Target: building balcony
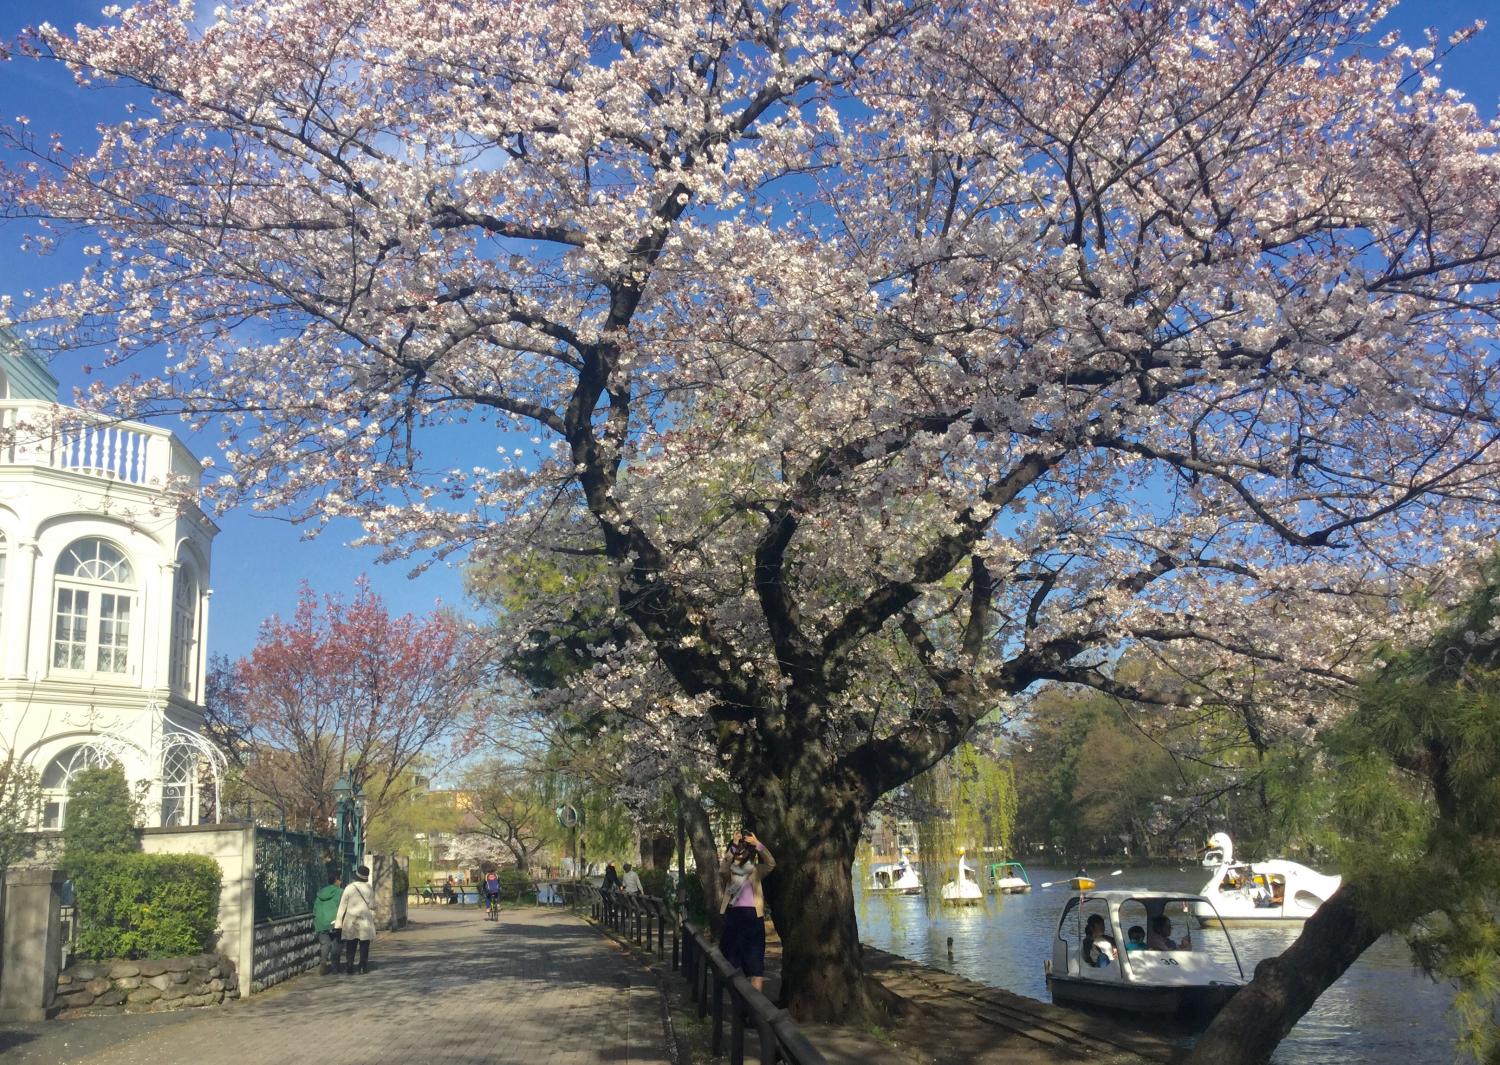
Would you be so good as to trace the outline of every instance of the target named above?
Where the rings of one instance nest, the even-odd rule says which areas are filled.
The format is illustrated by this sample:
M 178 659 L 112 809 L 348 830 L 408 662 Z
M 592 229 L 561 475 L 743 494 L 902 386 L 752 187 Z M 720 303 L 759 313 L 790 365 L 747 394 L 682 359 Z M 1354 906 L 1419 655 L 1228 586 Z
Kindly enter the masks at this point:
M 198 490 L 203 466 L 171 431 L 137 422 L 124 422 L 43 401 L 13 399 L 0 401 L 0 475 L 8 468 L 25 467 L 62 471 L 112 483 L 137 486 L 147 490 Z

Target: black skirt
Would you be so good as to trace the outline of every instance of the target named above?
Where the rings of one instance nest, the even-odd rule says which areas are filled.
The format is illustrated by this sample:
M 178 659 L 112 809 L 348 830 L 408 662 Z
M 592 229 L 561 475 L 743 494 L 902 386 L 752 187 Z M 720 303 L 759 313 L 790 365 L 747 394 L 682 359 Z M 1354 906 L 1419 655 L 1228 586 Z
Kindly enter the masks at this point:
M 764 975 L 765 936 L 764 921 L 753 906 L 732 906 L 726 911 L 725 920 L 719 942 L 720 951 L 729 962 L 748 977 L 760 977 Z

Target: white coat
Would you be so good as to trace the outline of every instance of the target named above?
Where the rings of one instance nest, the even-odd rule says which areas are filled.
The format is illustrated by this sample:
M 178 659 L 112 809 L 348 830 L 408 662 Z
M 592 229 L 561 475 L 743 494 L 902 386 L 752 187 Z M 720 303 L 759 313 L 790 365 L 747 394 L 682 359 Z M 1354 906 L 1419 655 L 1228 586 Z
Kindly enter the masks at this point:
M 374 940 L 376 935 L 373 889 L 367 881 L 355 880 L 344 888 L 334 924 L 340 931 L 342 940 Z

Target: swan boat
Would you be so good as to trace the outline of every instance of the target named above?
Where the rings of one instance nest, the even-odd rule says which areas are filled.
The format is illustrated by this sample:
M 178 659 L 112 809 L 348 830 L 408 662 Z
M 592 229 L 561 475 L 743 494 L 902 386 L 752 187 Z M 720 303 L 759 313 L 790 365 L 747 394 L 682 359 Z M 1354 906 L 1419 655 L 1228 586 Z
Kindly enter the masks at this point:
M 988 882 L 992 890 L 1002 894 L 1016 894 L 1029 893 L 1032 888 L 1028 875 L 1023 865 L 1017 862 L 997 862 L 987 867 Z
M 1076 878 L 1070 882 L 1078 893 L 1063 908 L 1045 973 L 1049 990 L 1056 1004 L 1111 1009 L 1166 1017 L 1193 1027 L 1205 1026 L 1246 982 L 1233 942 L 1229 942 L 1232 963 L 1210 954 L 1204 945 L 1191 943 L 1190 927 L 1196 924 L 1197 907 L 1214 907 L 1210 899 L 1189 894 L 1126 890 L 1094 891 L 1092 879 Z M 1106 945 L 1091 951 L 1085 940 L 1085 928 L 1093 916 L 1101 917 Z
M 920 894 L 923 886 L 919 873 L 910 860 L 909 852 L 902 850 L 899 862 L 873 866 L 871 874 L 870 891 L 910 895 Z
M 1206 926 L 1213 922 L 1238 926 L 1306 921 L 1340 885 L 1341 877 L 1322 874 L 1300 864 L 1283 859 L 1273 859 L 1251 863 L 1234 861 L 1232 840 L 1227 833 L 1219 832 L 1209 838 L 1203 864 L 1214 871 L 1201 894 L 1211 901 L 1212 907 L 1196 911 L 1201 925 Z
M 961 848 L 958 852 L 956 879 L 945 883 L 941 889 L 940 897 L 943 904 L 958 905 L 973 905 L 983 903 L 984 893 L 975 875 L 975 870 L 965 859 L 965 850 Z

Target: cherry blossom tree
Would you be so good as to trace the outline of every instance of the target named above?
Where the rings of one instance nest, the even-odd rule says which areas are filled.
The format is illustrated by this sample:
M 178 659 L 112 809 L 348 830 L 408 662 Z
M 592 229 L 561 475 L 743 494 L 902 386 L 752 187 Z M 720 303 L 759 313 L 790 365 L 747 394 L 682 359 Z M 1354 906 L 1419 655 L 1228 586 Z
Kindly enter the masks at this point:
M 333 594 L 320 599 L 305 583 L 292 619 L 268 618 L 250 655 L 236 664 L 232 697 L 241 721 L 243 785 L 252 795 L 270 801 L 294 824 L 326 825 L 332 815 L 332 788 L 342 775 L 361 790 L 366 800 L 366 823 L 376 822 L 419 784 L 413 770 L 444 766 L 470 744 L 476 714 L 483 715 L 483 683 L 488 661 L 470 627 L 443 610 L 424 617 L 391 615 L 380 597 L 361 580 L 351 600 Z
M 1284 730 L 1327 712 L 1353 647 L 1432 626 L 1430 607 L 1460 595 L 1472 550 L 1492 532 L 1496 491 L 1496 126 L 1439 83 L 1436 44 L 1371 39 L 1386 4 L 1280 0 L 1148 4 L 1111 0 L 596 3 L 591 0 L 236 0 L 200 28 L 189 4 L 143 0 L 100 28 L 38 29 L 19 50 L 70 65 L 83 83 L 134 87 L 136 113 L 79 148 L 10 128 L 0 204 L 32 225 L 39 248 L 82 230 L 92 262 L 18 316 L 39 343 L 102 346 L 106 366 L 151 356 L 139 379 L 91 398 L 132 417 L 172 411 L 223 429 L 228 466 L 213 494 L 323 521 L 352 515 L 394 556 L 535 546 L 599 560 L 632 641 L 603 643 L 585 676 L 631 707 L 664 753 L 685 740 L 740 791 L 745 815 L 778 854 L 768 891 L 783 942 L 786 1001 L 803 1017 L 845 1017 L 866 1007 L 849 871 L 867 810 L 957 746 L 974 723 L 1046 679 L 1152 700 L 1110 672 L 1117 649 L 1131 640 L 1276 676 Z M 554 513 L 585 519 L 576 537 L 554 540 Z M 1401 598 L 1412 579 L 1432 581 L 1434 601 Z M 457 433 L 482 446 L 445 461 Z

